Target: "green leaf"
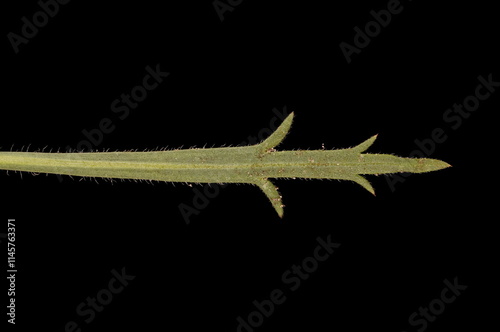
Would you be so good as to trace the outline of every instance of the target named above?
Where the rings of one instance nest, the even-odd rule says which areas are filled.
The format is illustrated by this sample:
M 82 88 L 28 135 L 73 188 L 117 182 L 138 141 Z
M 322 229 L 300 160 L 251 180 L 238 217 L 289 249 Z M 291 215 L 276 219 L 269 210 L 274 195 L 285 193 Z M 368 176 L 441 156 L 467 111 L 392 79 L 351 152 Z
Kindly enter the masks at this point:
M 276 130 L 265 140 L 259 144 L 241 147 L 233 147 L 140 152 L 102 152 L 68 153 L 18 152 L 0 152 L 0 169 L 7 170 L 89 177 L 194 183 L 243 183 L 256 185 L 263 191 L 280 217 L 284 214 L 282 198 L 276 187 L 269 179 L 275 178 L 294 179 L 298 178 L 311 179 L 333 179 L 354 181 L 373 194 L 375 190 L 362 175 L 369 174 L 382 174 L 402 172 L 417 173 L 430 172 L 451 166 L 440 160 L 424 158 L 404 158 L 386 154 L 375 154 L 363 153 L 373 144 L 377 137 L 373 136 L 355 147 L 335 150 L 305 150 L 279 151 L 275 149 L 284 139 L 290 130 L 294 116 L 292 112 Z

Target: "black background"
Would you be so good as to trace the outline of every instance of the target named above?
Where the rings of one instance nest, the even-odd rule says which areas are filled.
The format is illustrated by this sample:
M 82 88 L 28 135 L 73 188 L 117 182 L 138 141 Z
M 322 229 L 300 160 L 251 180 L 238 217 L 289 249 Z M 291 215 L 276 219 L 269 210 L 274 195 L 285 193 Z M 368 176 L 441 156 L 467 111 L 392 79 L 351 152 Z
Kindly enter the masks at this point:
M 229 185 L 187 224 L 179 210 L 179 204 L 193 205 L 193 188 L 183 184 L 110 183 L 49 176 L 0 172 L 2 232 L 6 232 L 7 217 L 17 219 L 17 330 L 34 326 L 47 331 L 64 331 L 67 321 L 77 321 L 83 331 L 121 330 L 136 326 L 151 329 L 236 331 L 238 315 L 246 318 L 253 309 L 252 301 L 268 299 L 272 289 L 284 289 L 288 299 L 255 331 L 358 331 L 362 330 L 417 331 L 407 321 L 411 314 L 440 296 L 444 278 L 469 286 L 426 330 L 430 331 L 481 330 L 490 327 L 498 310 L 487 302 L 495 285 L 490 279 L 496 245 L 493 227 L 498 218 L 493 201 L 495 121 L 499 97 L 497 91 L 454 131 L 442 118 L 445 111 L 474 92 L 480 75 L 499 81 L 498 20 L 491 3 L 423 1 L 402 2 L 403 10 L 348 64 L 338 44 L 353 43 L 355 25 L 363 28 L 372 18 L 369 11 L 385 9 L 388 1 L 337 2 L 244 1 L 220 19 L 211 1 L 185 2 L 70 2 L 15 54 L 6 34 L 20 33 L 23 15 L 30 18 L 41 8 L 34 0 L 5 4 L 3 10 L 2 111 L 0 125 L 1 150 L 27 150 L 74 147 L 85 138 L 81 131 L 97 128 L 102 118 L 112 118 L 116 130 L 104 136 L 98 150 L 152 149 L 161 147 L 237 145 L 270 125 L 274 108 L 296 112 L 294 127 L 280 149 L 350 147 L 377 133 L 379 138 L 370 151 L 407 156 L 417 148 L 415 141 L 429 138 L 434 128 L 443 128 L 448 140 L 437 145 L 432 157 L 447 161 L 454 167 L 442 171 L 411 176 L 392 191 L 385 176 L 369 177 L 378 194 L 375 198 L 355 184 L 335 181 L 276 180 L 286 204 L 284 220 L 280 220 L 258 188 L 246 185 Z M 171 75 L 122 121 L 109 108 L 113 101 L 142 82 L 146 66 L 157 66 Z M 283 273 L 313 253 L 318 236 L 342 244 L 294 293 L 281 280 Z M 78 305 L 107 286 L 114 268 L 137 277 L 88 325 L 75 311 Z M 4 299 L 1 319 L 6 320 Z M 7 258 L 4 240 L 2 257 Z

